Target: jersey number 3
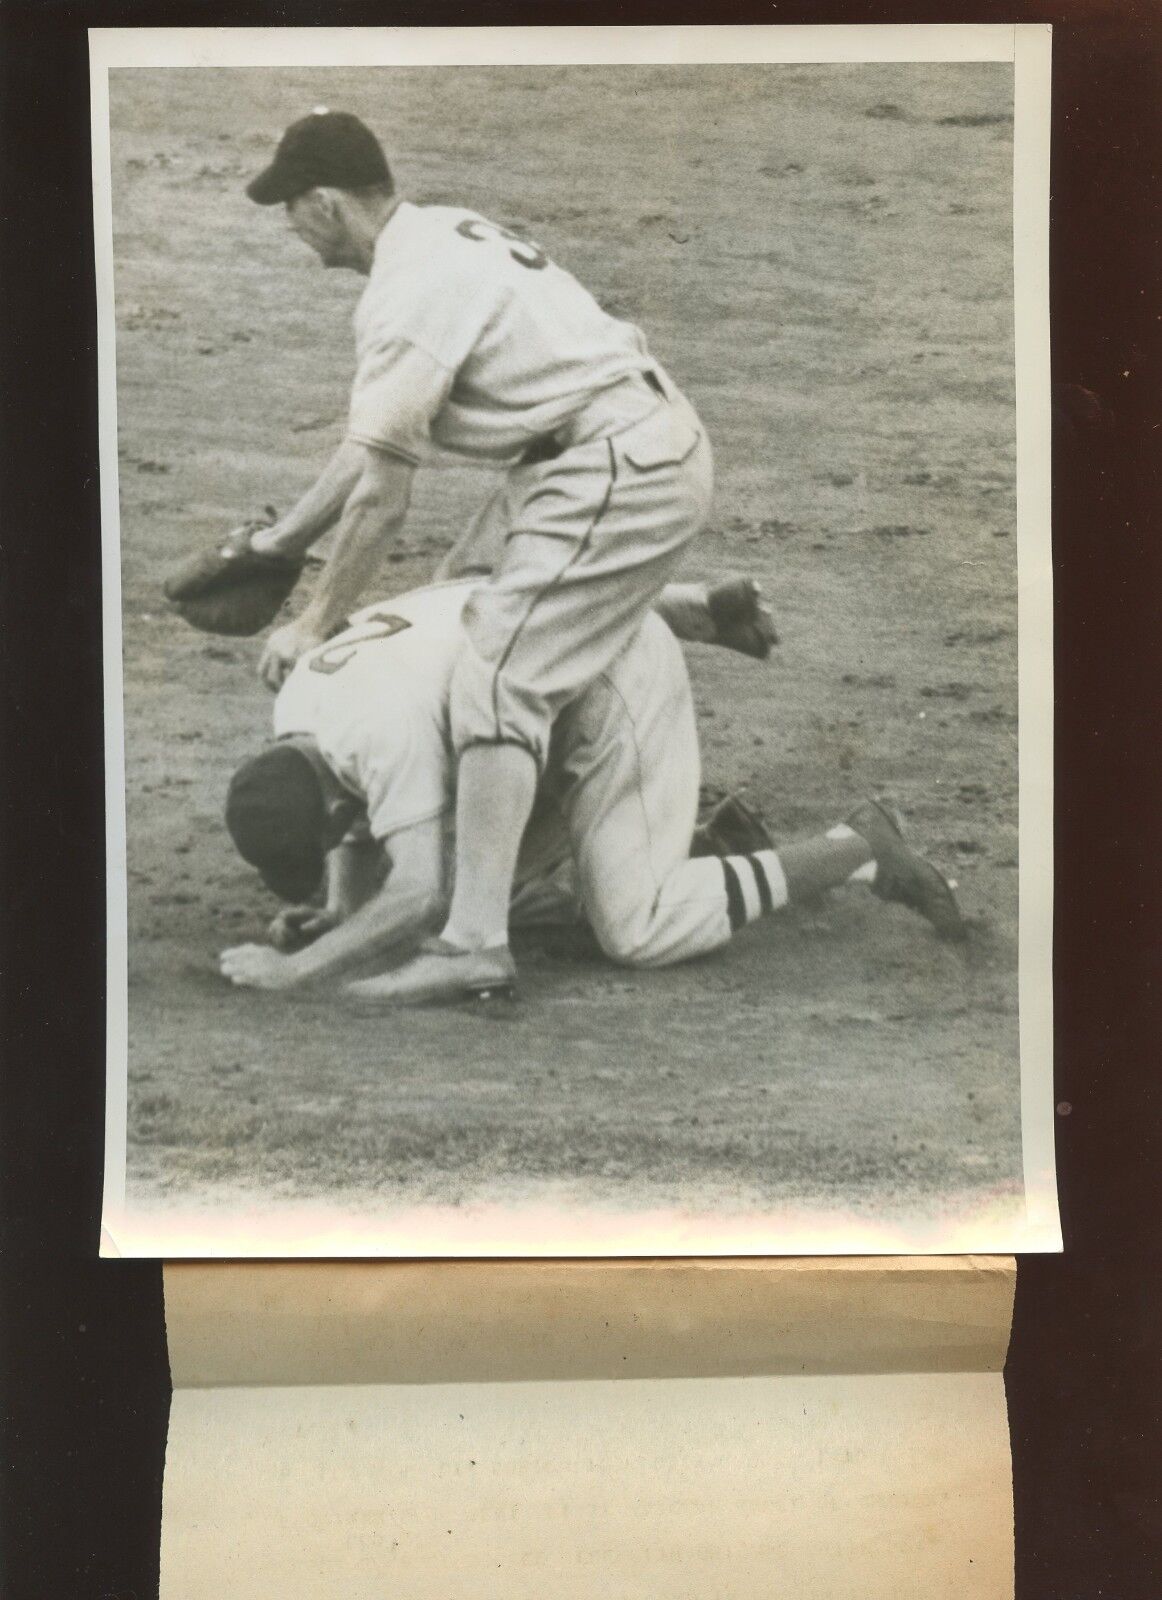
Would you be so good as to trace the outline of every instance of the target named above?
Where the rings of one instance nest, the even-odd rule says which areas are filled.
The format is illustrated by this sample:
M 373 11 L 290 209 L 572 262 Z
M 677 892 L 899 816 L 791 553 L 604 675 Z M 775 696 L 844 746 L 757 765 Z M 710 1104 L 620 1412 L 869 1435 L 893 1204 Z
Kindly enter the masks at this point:
M 482 220 L 468 218 L 459 223 L 456 230 L 462 237 L 478 242 L 499 238 L 509 243 L 509 255 L 520 265 L 531 270 L 539 270 L 548 266 L 548 257 L 537 245 L 510 230 Z
M 324 646 L 309 657 L 309 670 L 329 675 L 338 672 L 356 653 L 362 644 L 386 639 L 410 627 L 410 621 L 393 613 L 377 611 L 347 631 L 332 645 Z

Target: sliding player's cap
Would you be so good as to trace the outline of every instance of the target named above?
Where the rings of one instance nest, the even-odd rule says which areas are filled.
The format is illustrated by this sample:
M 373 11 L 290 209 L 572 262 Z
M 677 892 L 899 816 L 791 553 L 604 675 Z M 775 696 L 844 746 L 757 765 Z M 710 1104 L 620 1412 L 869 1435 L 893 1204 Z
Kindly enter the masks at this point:
M 267 886 L 283 900 L 294 903 L 305 901 L 318 889 L 324 870 L 327 817 L 325 798 L 317 771 L 305 751 L 290 743 L 277 743 L 243 764 L 230 781 L 224 819 L 239 854 L 259 872 Z

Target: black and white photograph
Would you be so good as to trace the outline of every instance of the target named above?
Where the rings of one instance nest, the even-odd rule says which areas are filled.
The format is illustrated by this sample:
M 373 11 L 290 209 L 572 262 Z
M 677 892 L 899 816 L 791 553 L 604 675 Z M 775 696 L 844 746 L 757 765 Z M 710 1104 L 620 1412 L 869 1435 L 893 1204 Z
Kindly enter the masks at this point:
M 182 1256 L 802 1254 L 1059 1249 L 1051 1125 L 1052 713 L 1048 472 L 1048 31 L 1029 27 L 96 31 L 91 36 L 104 541 L 110 954 L 105 1254 Z

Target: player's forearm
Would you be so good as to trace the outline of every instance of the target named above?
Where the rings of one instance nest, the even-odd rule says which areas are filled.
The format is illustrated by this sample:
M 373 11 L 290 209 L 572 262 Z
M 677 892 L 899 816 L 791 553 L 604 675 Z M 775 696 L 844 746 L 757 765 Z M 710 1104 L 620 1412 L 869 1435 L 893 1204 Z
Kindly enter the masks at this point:
M 311 599 L 299 620 L 302 627 L 323 639 L 358 606 L 377 573 L 386 547 L 398 535 L 406 514 L 410 485 L 410 474 L 398 478 L 389 473 L 384 480 L 375 470 L 365 470 L 345 507 L 333 552 L 319 577 Z
M 382 880 L 382 853 L 379 846 L 372 841 L 348 841 L 329 853 L 327 860 L 327 912 L 338 922 L 348 919 L 364 906 L 380 888 Z
M 268 529 L 261 530 L 252 540 L 252 548 L 261 551 L 299 556 L 328 530 L 340 516 L 360 478 L 364 463 L 363 447 L 344 439 L 312 486 L 287 513 Z
M 323 639 L 356 609 L 370 587 L 378 571 L 386 546 L 397 534 L 402 524 L 402 517 L 385 520 L 381 508 L 374 504 L 349 504 L 334 551 L 320 575 L 311 599 L 301 615 L 300 626 Z
M 375 504 L 354 504 L 349 502 L 336 545 L 299 620 L 304 628 L 323 639 L 352 613 L 367 594 L 383 560 L 384 549 L 401 529 L 403 517 L 384 518 L 383 509 Z
M 441 896 L 433 890 L 398 883 L 393 887 L 389 881 L 380 892 L 340 925 L 288 960 L 295 983 L 308 983 L 333 976 L 348 968 L 387 954 L 397 945 L 415 939 L 428 931 L 443 909 Z

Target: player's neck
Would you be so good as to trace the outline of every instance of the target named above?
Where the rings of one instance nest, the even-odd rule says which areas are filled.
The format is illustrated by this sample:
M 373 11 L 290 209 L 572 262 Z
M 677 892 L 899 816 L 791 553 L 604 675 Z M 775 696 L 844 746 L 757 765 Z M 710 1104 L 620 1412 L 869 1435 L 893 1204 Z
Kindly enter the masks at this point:
M 401 202 L 398 196 L 361 204 L 347 217 L 357 271 L 366 276 L 370 274 L 378 241 L 384 229 L 393 217 Z

